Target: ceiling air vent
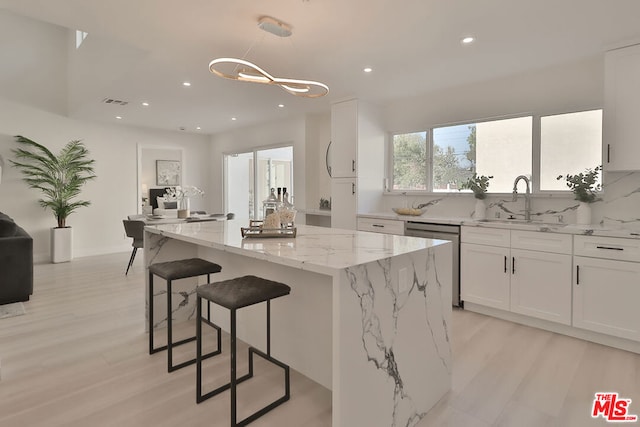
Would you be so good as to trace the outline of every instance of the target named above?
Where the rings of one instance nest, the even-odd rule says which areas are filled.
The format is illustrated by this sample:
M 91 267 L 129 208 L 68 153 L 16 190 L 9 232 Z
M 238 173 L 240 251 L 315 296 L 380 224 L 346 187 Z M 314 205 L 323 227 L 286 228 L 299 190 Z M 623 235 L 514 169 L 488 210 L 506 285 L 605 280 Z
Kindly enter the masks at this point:
M 102 103 L 115 105 L 125 106 L 130 102 L 109 98 L 104 98 L 102 101 Z

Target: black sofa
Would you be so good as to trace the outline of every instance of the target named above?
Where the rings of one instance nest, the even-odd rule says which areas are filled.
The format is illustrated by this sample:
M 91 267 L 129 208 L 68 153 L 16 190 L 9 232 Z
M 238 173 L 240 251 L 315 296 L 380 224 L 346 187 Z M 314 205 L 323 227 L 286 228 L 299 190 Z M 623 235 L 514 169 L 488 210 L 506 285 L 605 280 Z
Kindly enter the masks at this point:
M 33 291 L 33 241 L 31 236 L 14 222 L 9 216 L 0 212 L 0 305 L 16 302 L 29 300 L 30 296 Z

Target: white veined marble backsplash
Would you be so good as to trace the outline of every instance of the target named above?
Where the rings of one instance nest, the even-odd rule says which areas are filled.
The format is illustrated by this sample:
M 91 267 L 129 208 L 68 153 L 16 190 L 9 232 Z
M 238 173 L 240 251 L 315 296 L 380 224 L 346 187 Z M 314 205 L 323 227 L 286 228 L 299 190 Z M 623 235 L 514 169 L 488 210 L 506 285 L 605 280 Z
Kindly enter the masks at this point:
M 626 173 L 605 173 L 605 181 L 601 199 L 591 204 L 592 208 L 592 223 L 608 227 L 636 229 L 640 229 L 640 172 L 628 172 Z M 436 196 L 406 196 L 384 197 L 384 210 L 390 212 L 392 207 L 398 207 L 405 203 L 409 206 L 430 202 L 424 217 L 465 217 L 470 218 L 473 213 L 475 205 L 475 200 L 471 194 L 458 194 L 450 195 L 444 194 Z M 570 224 L 576 222 L 576 209 L 579 203 L 570 195 L 537 196 L 531 197 L 532 218 L 552 223 L 566 223 Z M 485 199 L 487 206 L 487 217 L 492 218 L 498 216 L 506 218 L 512 215 L 518 218 L 524 218 L 524 196 L 519 194 L 517 201 L 513 201 L 511 195 L 489 196 Z

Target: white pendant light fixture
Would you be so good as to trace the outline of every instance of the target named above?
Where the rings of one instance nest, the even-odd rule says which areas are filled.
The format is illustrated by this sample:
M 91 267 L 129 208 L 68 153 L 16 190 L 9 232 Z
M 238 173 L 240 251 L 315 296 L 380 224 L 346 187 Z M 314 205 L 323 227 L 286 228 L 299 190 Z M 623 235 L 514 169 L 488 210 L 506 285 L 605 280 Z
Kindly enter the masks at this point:
M 273 85 L 277 85 L 290 94 L 297 96 L 313 98 L 324 96 L 328 93 L 329 89 L 327 85 L 316 81 L 296 79 L 277 77 L 273 76 L 266 71 L 255 64 L 244 59 L 232 58 L 218 58 L 213 60 L 209 64 L 209 68 L 210 72 L 220 77 L 234 80 Z M 263 30 L 279 37 L 289 37 L 292 33 L 291 27 L 284 23 L 268 16 L 259 18 L 258 27 Z

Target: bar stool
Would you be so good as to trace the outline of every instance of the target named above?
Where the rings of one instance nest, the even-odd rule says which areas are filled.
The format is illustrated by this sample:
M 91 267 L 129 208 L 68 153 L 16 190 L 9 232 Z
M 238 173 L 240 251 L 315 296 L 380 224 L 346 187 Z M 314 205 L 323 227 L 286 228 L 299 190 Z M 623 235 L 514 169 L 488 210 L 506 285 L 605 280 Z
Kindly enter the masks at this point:
M 151 264 L 148 269 L 149 279 L 149 292 L 148 296 L 149 306 L 149 355 L 167 349 L 168 372 L 170 372 L 195 363 L 195 358 L 173 366 L 173 347 L 197 340 L 195 336 L 191 337 L 175 342 L 172 341 L 172 281 L 180 279 L 195 277 L 207 274 L 207 283 L 210 283 L 210 275 L 221 271 L 221 266 L 215 263 L 198 258 L 187 259 Z M 167 284 L 167 345 L 155 348 L 153 342 L 153 324 L 154 302 L 153 304 L 154 285 L 153 281 L 154 275 L 165 279 Z M 218 331 L 218 336 L 220 336 L 220 328 L 210 321 L 210 308 L 209 308 L 206 322 Z M 204 358 L 208 358 L 220 353 L 220 347 L 221 339 L 218 337 L 219 350 L 205 355 Z
M 284 284 L 253 276 L 244 276 L 237 278 L 201 286 L 197 290 L 196 353 L 196 386 L 197 390 L 196 401 L 199 403 L 228 389 L 231 389 L 231 427 L 244 426 L 290 399 L 290 379 L 289 366 L 272 357 L 270 353 L 270 300 L 290 294 L 290 287 Z M 202 390 L 202 336 L 201 307 L 202 299 L 212 302 L 230 310 L 230 382 L 218 388 L 203 395 Z M 282 368 L 285 374 L 285 395 L 237 423 L 236 388 L 238 384 L 253 377 L 253 357 L 254 353 L 268 361 Z M 236 311 L 241 308 L 256 304 L 266 301 L 267 323 L 267 354 L 253 347 L 249 347 L 248 351 L 249 359 L 249 372 L 237 379 L 236 372 Z M 220 347 L 220 339 L 217 343 Z

